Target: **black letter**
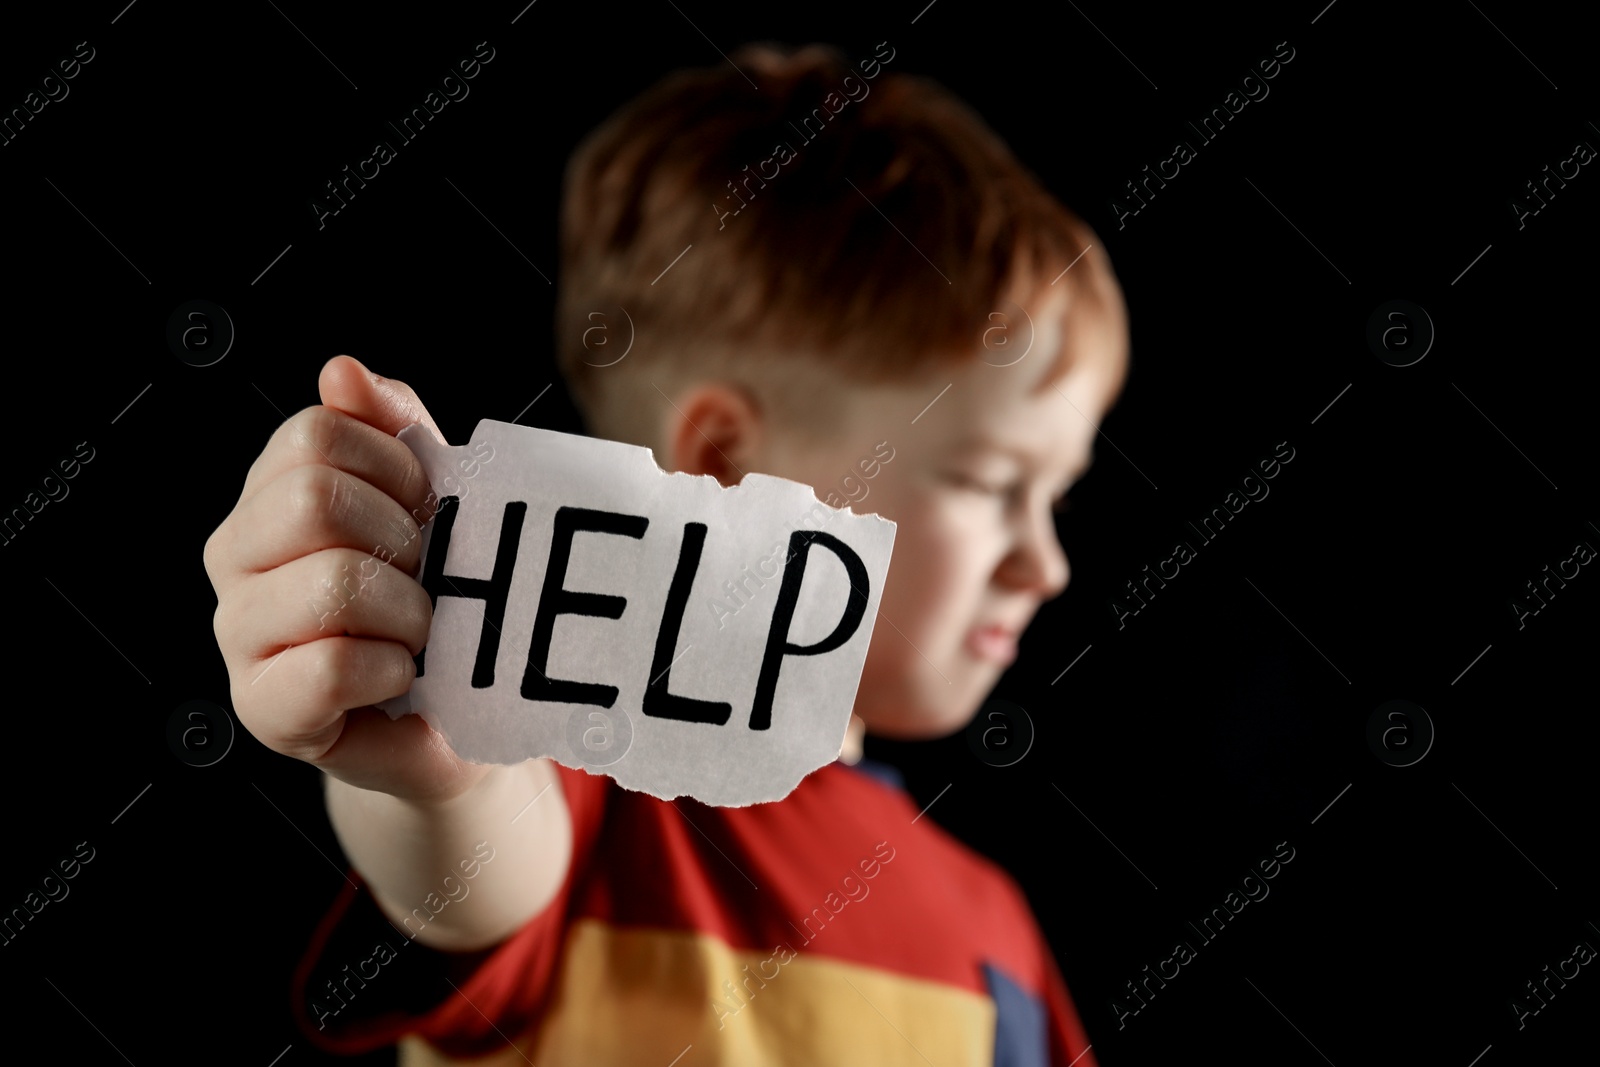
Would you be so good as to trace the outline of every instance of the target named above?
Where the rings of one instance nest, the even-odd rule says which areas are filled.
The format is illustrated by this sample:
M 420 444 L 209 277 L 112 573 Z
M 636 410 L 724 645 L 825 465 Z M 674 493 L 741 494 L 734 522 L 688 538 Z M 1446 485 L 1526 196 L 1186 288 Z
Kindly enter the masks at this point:
M 683 540 L 679 558 L 668 594 L 650 670 L 650 680 L 644 694 L 642 708 L 644 714 L 681 721 L 723 725 L 731 718 L 731 703 L 702 700 L 670 693 L 670 670 L 676 642 L 687 606 L 691 587 L 701 557 L 707 526 L 702 523 L 685 523 Z
M 864 615 L 871 584 L 866 570 L 858 555 L 840 540 L 825 533 L 807 530 L 791 533 L 789 552 L 761 667 L 749 725 L 751 729 L 764 730 L 770 727 L 772 706 L 780 668 L 784 655 L 820 655 L 840 647 L 854 634 Z M 788 642 L 788 631 L 798 600 L 809 551 L 813 541 L 832 551 L 844 566 L 853 592 L 860 595 L 859 603 L 852 597 L 847 603 L 844 613 L 832 633 L 814 645 L 798 646 Z
M 442 499 L 434 518 L 434 528 L 429 544 L 428 558 L 420 581 L 435 609 L 440 595 L 484 600 L 484 620 L 471 683 L 473 688 L 488 688 L 494 684 L 495 662 L 527 504 L 519 502 L 507 503 L 492 576 L 486 580 L 447 575 L 443 573 L 460 497 L 450 496 Z M 417 678 L 424 674 L 425 647 L 415 658 Z
M 610 708 L 619 694 L 615 686 L 549 678 L 545 672 L 557 614 L 572 614 L 618 620 L 626 607 L 625 597 L 570 591 L 563 588 L 574 533 L 583 530 L 642 538 L 649 522 L 646 517 L 564 506 L 556 511 L 550 556 L 533 629 L 528 661 L 520 692 L 524 699 L 597 705 Z

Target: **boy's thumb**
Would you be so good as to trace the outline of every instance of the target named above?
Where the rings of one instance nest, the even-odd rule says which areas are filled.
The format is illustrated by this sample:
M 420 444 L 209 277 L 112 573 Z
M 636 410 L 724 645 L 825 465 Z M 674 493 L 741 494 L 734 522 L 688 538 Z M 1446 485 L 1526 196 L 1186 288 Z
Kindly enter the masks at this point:
M 319 378 L 319 393 L 323 404 L 341 411 L 392 436 L 408 425 L 421 422 L 440 443 L 446 443 L 444 436 L 411 387 L 397 380 L 386 379 L 371 372 L 352 356 L 340 355 L 330 360 L 321 371 Z

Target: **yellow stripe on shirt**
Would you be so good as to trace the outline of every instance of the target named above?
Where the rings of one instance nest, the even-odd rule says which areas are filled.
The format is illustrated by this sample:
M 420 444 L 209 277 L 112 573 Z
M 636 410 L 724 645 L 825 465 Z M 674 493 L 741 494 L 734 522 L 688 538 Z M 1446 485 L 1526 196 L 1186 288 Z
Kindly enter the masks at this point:
M 763 1067 L 780 1064 L 870 1064 L 885 1067 L 949 1067 L 992 1064 L 996 1022 L 994 1002 L 985 995 L 816 954 L 799 938 L 765 953 L 733 950 L 716 938 L 692 932 L 617 928 L 588 918 L 575 923 L 568 936 L 559 979 L 542 1026 L 508 1036 L 508 1046 L 484 1058 L 449 1059 L 415 1036 L 401 1041 L 400 1067 L 615 1065 L 645 1067 Z

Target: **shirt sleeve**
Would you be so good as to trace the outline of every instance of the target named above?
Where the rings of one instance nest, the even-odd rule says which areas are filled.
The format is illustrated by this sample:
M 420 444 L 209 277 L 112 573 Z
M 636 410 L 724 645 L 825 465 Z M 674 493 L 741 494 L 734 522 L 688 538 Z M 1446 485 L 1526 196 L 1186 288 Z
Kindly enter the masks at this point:
M 449 1056 L 481 1056 L 505 1044 L 503 1033 L 520 1034 L 537 1020 L 551 991 L 575 894 L 594 854 L 610 791 L 608 778 L 553 764 L 573 825 L 573 854 L 567 875 L 550 904 L 499 945 L 474 953 L 443 952 L 415 942 L 405 928 L 396 926 L 378 909 L 363 879 L 354 871 L 316 930 L 292 980 L 292 1011 L 300 1028 L 315 1045 L 332 1052 L 358 1054 L 389 1046 L 411 1033 L 425 1039 Z

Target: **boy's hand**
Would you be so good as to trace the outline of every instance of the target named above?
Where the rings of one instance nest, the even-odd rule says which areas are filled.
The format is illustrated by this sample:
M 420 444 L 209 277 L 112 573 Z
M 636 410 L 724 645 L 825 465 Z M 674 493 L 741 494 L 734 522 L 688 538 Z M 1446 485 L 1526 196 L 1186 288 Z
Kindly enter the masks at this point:
M 409 424 L 421 422 L 442 442 L 442 434 L 408 385 L 374 376 L 353 358 L 340 355 L 324 366 L 318 382 L 322 405 L 304 409 L 279 428 L 249 471 L 238 504 L 205 544 L 204 563 L 219 600 L 213 626 L 230 675 L 233 704 L 241 722 L 267 747 L 313 764 L 350 785 L 424 803 L 449 800 L 483 779 L 492 768 L 465 762 L 416 714 L 393 720 L 372 704 L 407 692 L 416 673 L 412 657 L 426 644 L 432 613 L 429 598 L 416 579 L 420 560 L 419 524 L 429 520 L 435 502 L 419 460 L 393 435 Z

